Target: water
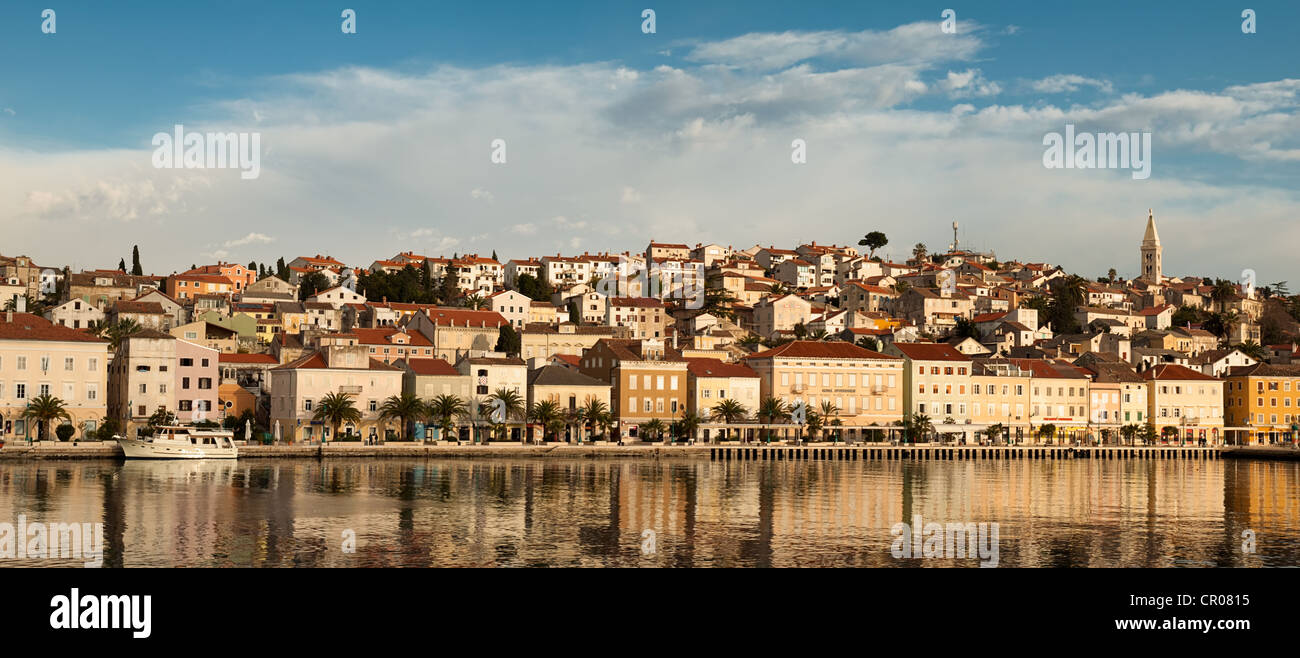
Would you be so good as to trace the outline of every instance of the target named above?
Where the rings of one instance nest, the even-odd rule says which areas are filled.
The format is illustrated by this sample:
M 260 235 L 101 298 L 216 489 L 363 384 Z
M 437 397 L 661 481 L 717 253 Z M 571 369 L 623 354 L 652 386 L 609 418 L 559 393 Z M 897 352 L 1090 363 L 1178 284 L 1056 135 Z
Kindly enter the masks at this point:
M 975 567 L 978 559 L 895 559 L 891 526 L 919 514 L 926 523 L 998 523 L 1000 567 L 1092 566 L 1103 567 L 1295 566 L 1300 563 L 1300 464 L 1292 462 L 1210 461 L 902 461 L 719 462 L 678 460 L 256 460 L 232 462 L 0 462 L 0 522 L 100 522 L 105 525 L 105 566 L 441 566 L 770 566 Z M 82 559 L 0 559 L 0 566 L 80 566 Z M 1242 553 L 1242 530 L 1254 530 L 1258 552 Z M 355 535 L 355 553 L 343 552 L 345 533 Z M 645 544 L 645 530 L 654 531 L 654 550 Z

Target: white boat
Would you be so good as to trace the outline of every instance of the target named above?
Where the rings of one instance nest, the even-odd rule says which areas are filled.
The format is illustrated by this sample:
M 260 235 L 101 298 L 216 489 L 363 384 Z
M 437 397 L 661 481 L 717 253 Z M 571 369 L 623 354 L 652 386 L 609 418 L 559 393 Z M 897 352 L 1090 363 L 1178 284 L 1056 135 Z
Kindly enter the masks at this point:
M 154 437 L 130 439 L 116 437 L 127 459 L 237 459 L 237 448 L 233 442 L 233 431 L 179 426 L 165 426 L 157 428 Z

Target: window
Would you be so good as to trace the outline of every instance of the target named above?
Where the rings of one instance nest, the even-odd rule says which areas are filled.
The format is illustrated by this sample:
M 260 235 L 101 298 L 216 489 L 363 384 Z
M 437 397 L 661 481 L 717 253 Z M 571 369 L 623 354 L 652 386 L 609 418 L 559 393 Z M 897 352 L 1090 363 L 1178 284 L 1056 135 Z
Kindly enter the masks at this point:
M 182 390 L 186 390 L 190 388 L 190 377 L 182 377 Z
M 305 401 L 304 399 L 304 410 L 307 411 L 311 411 L 312 409 L 312 402 L 310 399 L 306 399 Z
M 193 358 L 181 358 L 179 361 L 179 365 L 182 367 L 193 367 Z
M 212 389 L 212 378 L 198 378 L 198 389 Z
M 27 369 L 27 356 L 18 356 L 16 361 L 17 369 L 23 371 Z
M 65 357 L 65 370 L 70 372 L 74 370 L 74 358 L 70 357 Z
M 15 386 L 15 399 L 26 399 L 26 383 L 17 383 Z

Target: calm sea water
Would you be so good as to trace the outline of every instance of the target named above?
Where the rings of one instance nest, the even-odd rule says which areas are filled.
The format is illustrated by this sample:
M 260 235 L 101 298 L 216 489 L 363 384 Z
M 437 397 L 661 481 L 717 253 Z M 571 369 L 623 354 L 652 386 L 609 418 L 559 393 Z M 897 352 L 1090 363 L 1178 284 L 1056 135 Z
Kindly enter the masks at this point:
M 999 523 L 999 567 L 1091 566 L 1106 567 L 1294 566 L 1300 563 L 1300 463 L 1234 461 L 1130 461 L 748 462 L 508 459 L 504 460 L 243 460 L 236 462 L 0 462 L 0 522 L 104 523 L 106 566 L 312 566 L 520 566 L 772 566 L 973 567 L 977 559 L 894 559 L 892 526 L 920 515 L 925 523 Z M 0 566 L 73 566 L 82 560 L 0 559 Z M 1242 553 L 1244 530 L 1255 532 L 1256 553 Z M 346 537 L 355 536 L 355 552 L 344 552 Z

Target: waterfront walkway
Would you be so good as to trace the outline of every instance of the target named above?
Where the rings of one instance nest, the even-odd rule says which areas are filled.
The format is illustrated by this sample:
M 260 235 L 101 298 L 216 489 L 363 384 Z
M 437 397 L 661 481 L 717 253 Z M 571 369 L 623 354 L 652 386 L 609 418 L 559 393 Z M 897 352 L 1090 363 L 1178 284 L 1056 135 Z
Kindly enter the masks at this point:
M 1277 446 L 1089 446 L 1049 445 L 983 446 L 924 444 L 912 445 L 815 443 L 804 445 L 768 444 L 625 444 L 523 444 L 508 442 L 481 444 L 425 444 L 413 442 L 390 442 L 385 444 L 335 443 L 323 445 L 255 445 L 238 447 L 240 459 L 279 458 L 527 458 L 690 458 L 735 461 L 837 460 L 842 461 L 893 460 L 1098 459 L 1102 460 L 1258 458 L 1300 460 L 1300 449 Z M 122 449 L 114 442 L 82 442 L 74 443 L 47 442 L 8 444 L 0 452 L 0 459 L 88 459 L 123 458 Z

